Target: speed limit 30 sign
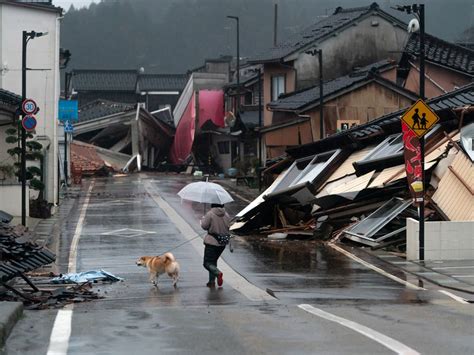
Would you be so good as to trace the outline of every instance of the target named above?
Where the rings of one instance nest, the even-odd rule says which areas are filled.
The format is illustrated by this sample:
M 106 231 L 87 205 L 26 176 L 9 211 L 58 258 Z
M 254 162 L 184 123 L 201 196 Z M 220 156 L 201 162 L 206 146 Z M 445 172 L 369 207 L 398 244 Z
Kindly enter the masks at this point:
M 31 99 L 25 99 L 22 104 L 22 110 L 24 114 L 28 115 L 35 114 L 37 111 L 37 105 L 35 101 Z

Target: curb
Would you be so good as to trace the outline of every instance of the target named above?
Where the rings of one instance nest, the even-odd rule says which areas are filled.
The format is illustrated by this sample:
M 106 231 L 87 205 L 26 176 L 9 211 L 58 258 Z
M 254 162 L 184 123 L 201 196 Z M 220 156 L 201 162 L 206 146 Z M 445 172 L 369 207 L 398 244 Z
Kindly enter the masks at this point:
M 403 259 L 389 253 L 373 253 L 364 249 L 360 249 L 365 253 L 374 257 L 383 262 L 404 272 L 425 280 L 440 287 L 457 291 L 470 294 L 474 294 L 474 287 L 461 281 L 450 276 L 439 273 L 432 269 L 421 265 L 415 262 L 409 261 L 405 261 L 404 265 L 410 266 L 419 270 L 430 273 L 437 274 L 448 282 L 438 281 L 423 274 L 414 270 L 410 270 L 410 267 L 406 267 L 402 266 L 403 264 L 395 264 L 391 262 L 385 257 L 380 257 L 386 255 L 394 258 L 398 258 L 401 262 Z M 462 286 L 456 286 L 447 284 L 447 282 L 451 283 L 459 284 Z
M 7 340 L 7 339 L 18 320 L 22 317 L 23 313 L 23 304 L 20 302 L 0 302 L 0 348 L 3 348 Z

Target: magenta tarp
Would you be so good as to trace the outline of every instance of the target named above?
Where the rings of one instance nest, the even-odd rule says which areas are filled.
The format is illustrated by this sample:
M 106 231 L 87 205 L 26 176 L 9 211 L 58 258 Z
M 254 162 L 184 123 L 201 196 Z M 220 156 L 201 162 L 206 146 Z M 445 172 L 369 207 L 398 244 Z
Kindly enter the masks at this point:
M 191 153 L 194 140 L 195 130 L 195 120 L 196 116 L 195 107 L 195 94 L 193 94 L 183 115 L 179 121 L 172 146 L 170 152 L 170 160 L 172 164 L 183 164 Z M 211 120 L 217 127 L 224 127 L 224 94 L 222 90 L 201 90 L 199 93 L 199 127 L 202 127 L 207 121 Z

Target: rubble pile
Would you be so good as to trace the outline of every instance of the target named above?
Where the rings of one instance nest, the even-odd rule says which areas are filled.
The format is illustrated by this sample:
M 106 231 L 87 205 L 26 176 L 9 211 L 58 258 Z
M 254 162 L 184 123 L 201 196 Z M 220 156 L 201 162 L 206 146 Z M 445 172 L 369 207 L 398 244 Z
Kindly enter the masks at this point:
M 26 228 L 20 225 L 14 227 L 4 223 L 0 223 L 0 301 L 22 301 L 27 309 L 41 309 L 53 307 L 62 307 L 65 303 L 81 302 L 101 298 L 97 293 L 91 291 L 91 283 L 88 282 L 68 287 L 59 286 L 50 281 L 51 277 L 58 276 L 51 273 L 31 273 L 36 270 L 55 261 L 56 257 L 51 251 L 35 243 L 35 235 Z
M 233 233 L 242 235 L 257 234 L 268 235 L 270 239 L 299 238 L 305 239 L 334 240 L 341 239 L 376 249 L 389 247 L 393 250 L 405 252 L 407 218 L 418 220 L 418 209 L 410 192 L 404 158 L 404 146 L 399 117 L 393 114 L 378 120 L 326 138 L 317 142 L 289 149 L 284 164 L 278 163 L 265 171 L 274 177 L 273 183 L 256 199 L 238 214 L 231 228 Z M 457 108 L 446 107 L 444 99 L 443 104 L 434 102 L 435 109 L 440 106 L 438 113 L 441 117 L 441 123 L 435 126 L 425 137 L 425 221 L 474 221 L 473 202 L 474 177 L 472 137 L 474 127 L 472 106 Z M 464 101 L 473 99 L 472 86 L 459 94 Z

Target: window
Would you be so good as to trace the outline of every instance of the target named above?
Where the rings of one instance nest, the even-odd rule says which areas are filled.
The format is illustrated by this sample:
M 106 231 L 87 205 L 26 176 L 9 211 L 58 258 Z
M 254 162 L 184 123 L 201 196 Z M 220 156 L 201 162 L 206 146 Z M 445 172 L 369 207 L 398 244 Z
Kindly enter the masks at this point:
M 217 142 L 219 154 L 230 154 L 230 152 L 229 141 L 220 141 L 222 142 Z
M 352 128 L 360 124 L 360 121 L 358 120 L 337 120 L 337 131 L 339 132 L 347 130 Z
M 391 135 L 376 147 L 366 156 L 360 162 L 368 161 L 388 157 L 394 155 L 403 151 L 403 138 L 401 133 L 399 134 Z
M 273 101 L 277 100 L 280 95 L 284 93 L 285 93 L 285 76 L 283 75 L 279 75 L 277 76 L 273 76 L 272 79 L 272 101 Z
M 372 213 L 366 218 L 362 220 L 345 231 L 346 238 L 372 246 L 388 238 L 398 234 L 404 231 L 405 227 L 396 226 L 396 228 L 391 230 L 382 229 L 386 226 L 411 205 L 411 201 L 398 198 L 393 198 L 387 202 Z M 401 218 L 404 220 L 407 218 Z
M 316 155 L 301 173 L 294 180 L 290 185 L 290 187 L 298 185 L 305 183 L 312 183 L 321 173 L 337 156 L 342 150 L 337 150 L 328 152 Z
M 247 92 L 244 97 L 244 105 L 253 105 L 253 93 L 251 92 Z

